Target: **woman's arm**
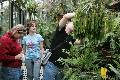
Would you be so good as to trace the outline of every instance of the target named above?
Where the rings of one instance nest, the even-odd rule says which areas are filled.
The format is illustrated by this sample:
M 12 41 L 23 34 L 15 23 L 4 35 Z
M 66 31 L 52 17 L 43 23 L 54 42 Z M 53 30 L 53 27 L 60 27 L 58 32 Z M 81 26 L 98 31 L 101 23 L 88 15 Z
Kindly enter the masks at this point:
M 43 41 L 41 41 L 40 46 L 41 52 L 44 53 L 44 45 Z

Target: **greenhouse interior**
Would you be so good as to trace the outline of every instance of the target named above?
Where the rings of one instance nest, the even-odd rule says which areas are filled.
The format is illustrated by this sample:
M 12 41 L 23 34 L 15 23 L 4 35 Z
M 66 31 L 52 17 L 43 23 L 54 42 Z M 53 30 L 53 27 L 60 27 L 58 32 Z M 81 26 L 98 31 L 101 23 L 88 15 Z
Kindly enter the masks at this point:
M 120 0 L 0 0 L 0 80 L 115 80 L 120 80 Z M 27 51 L 26 46 L 27 46 L 28 49 L 31 46 L 27 45 L 27 38 L 30 34 L 30 29 L 32 32 L 30 25 L 26 24 L 33 20 L 32 27 L 34 28 L 33 24 L 35 20 L 35 27 L 37 36 L 40 35 L 41 44 L 38 46 L 42 45 L 42 48 L 44 48 L 43 53 L 40 49 L 41 54 L 40 63 L 40 71 L 38 68 L 39 74 L 39 78 L 34 78 L 37 76 L 37 72 L 28 73 L 35 67 L 34 59 L 31 63 L 33 66 L 30 68 L 27 67 L 27 52 L 25 52 L 24 56 L 25 60 L 23 62 L 22 60 L 23 56 L 21 59 L 21 64 L 20 68 L 21 72 L 20 77 L 19 79 L 16 78 L 18 74 L 17 71 L 15 72 L 10 71 L 12 75 L 9 74 L 5 75 L 3 69 L 6 69 L 8 73 L 8 69 L 16 69 L 16 67 L 13 67 L 14 65 L 8 66 L 6 65 L 12 62 L 16 61 L 16 55 L 18 55 L 18 53 L 15 55 L 11 53 L 15 51 L 8 50 L 13 47 L 8 47 L 5 45 L 14 45 L 14 41 L 9 44 L 9 38 L 5 41 L 3 40 L 7 39 L 5 35 L 11 30 L 15 31 L 14 30 L 14 27 L 21 24 L 25 27 L 25 33 L 20 37 L 18 42 L 20 46 L 21 46 L 23 50 Z M 46 67 L 49 62 L 49 60 L 55 60 L 50 58 L 57 58 L 59 55 L 64 57 L 59 57 L 59 58 L 56 62 L 62 64 L 62 67 L 58 68 L 58 73 L 54 72 L 56 68 L 53 68 L 53 72 L 49 73 L 49 75 L 48 76 L 46 71 L 52 71 L 52 69 L 51 68 L 47 70 Z M 65 53 L 63 54 L 58 54 L 57 56 L 53 54 L 60 52 L 59 51 L 54 53 L 54 47 L 52 51 L 51 45 L 55 47 L 55 50 L 60 47 L 61 47 L 62 41 L 61 41 L 65 36 L 72 36 L 72 42 L 70 37 L 69 40 L 66 37 L 66 44 L 67 42 L 70 46 L 70 50 L 66 50 L 66 45 L 62 45 L 61 53 Z M 60 25 L 64 25 L 65 29 L 65 31 L 62 32 L 66 32 L 68 24 L 71 23 L 74 28 L 70 34 L 65 33 L 67 35 L 61 36 L 64 35 L 60 32 L 64 29 L 60 27 Z M 75 40 L 79 40 L 79 44 L 75 45 Z M 47 55 L 47 62 L 48 63 L 44 64 L 44 58 L 45 60 Z M 23 41 L 26 40 L 26 44 L 25 48 L 23 42 Z M 67 22 L 67 17 L 69 17 L 72 15 L 72 18 L 69 18 Z M 57 35 L 58 30 L 59 36 L 55 37 L 53 36 Z M 5 48 L 7 52 L 3 52 Z M 29 33 L 27 33 L 28 29 L 29 26 Z M 56 47 L 54 46 L 58 43 L 57 42 L 59 43 Z M 6 76 L 6 79 L 1 77 Z M 37 38 L 33 39 L 31 39 L 35 41 Z M 10 76 L 15 77 L 14 78 L 10 78 Z M 29 37 L 28 41 L 29 41 L 31 37 Z M 6 44 L 2 44 L 3 41 Z M 13 35 L 12 33 L 13 37 L 16 32 L 15 32 Z M 62 22 L 63 18 L 65 20 Z M 29 77 L 34 77 L 30 79 Z M 59 27 L 60 29 L 56 30 Z M 51 40 L 55 40 L 55 42 L 53 41 Z M 60 76 L 59 72 L 61 72 Z M 14 59 L 11 58 L 14 57 Z M 53 77 L 55 78 L 50 78 Z

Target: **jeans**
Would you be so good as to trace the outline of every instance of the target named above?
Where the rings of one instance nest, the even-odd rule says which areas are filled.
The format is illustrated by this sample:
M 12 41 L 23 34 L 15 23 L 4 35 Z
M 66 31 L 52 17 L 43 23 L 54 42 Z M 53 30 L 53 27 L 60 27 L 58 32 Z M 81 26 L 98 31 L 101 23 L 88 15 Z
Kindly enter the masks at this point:
M 2 67 L 2 80 L 20 80 L 20 77 L 22 73 L 21 74 L 21 69 L 19 68 L 14 68 L 6 67 Z
M 2 75 L 2 71 L 1 70 L 2 66 L 0 62 L 0 79 L 1 80 L 2 76 L 1 75 Z
M 30 59 L 26 59 L 25 62 L 27 70 L 27 74 L 28 80 L 34 80 L 32 79 L 36 80 L 39 80 L 40 74 L 40 67 L 41 63 L 40 59 L 32 60 Z
M 60 69 L 51 62 L 48 62 L 45 66 L 44 72 L 43 77 L 44 75 L 44 80 L 62 80 L 63 76 L 63 74 L 62 74 Z

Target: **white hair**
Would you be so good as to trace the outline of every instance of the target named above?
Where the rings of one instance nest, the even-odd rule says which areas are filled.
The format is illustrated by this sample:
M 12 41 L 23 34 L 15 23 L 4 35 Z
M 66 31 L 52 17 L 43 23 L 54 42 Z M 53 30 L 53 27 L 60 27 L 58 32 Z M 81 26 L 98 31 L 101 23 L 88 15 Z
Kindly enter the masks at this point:
M 21 24 L 19 24 L 15 26 L 9 31 L 13 33 L 11 34 L 13 35 L 19 30 L 23 30 L 24 28 L 25 27 Z
M 19 24 L 15 26 L 11 29 L 11 31 L 16 30 L 23 30 L 24 28 L 25 27 L 21 24 Z

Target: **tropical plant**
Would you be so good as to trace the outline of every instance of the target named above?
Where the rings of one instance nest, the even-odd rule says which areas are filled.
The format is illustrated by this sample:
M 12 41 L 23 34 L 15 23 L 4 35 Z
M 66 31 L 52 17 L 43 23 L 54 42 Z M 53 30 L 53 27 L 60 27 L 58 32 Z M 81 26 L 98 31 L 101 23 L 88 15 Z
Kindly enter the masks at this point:
M 79 45 L 72 46 L 71 50 L 68 52 L 65 53 L 71 56 L 66 59 L 62 59 L 59 61 L 62 61 L 65 66 L 64 70 L 63 70 L 65 75 L 64 79 L 67 80 L 100 80 L 100 74 L 99 70 L 100 68 L 99 63 L 100 61 L 105 59 L 106 61 L 106 56 L 109 56 L 103 51 L 104 47 L 112 58 L 109 59 L 112 60 L 118 70 L 120 69 L 119 63 L 120 59 L 119 55 L 120 49 L 119 51 L 120 45 L 120 34 L 119 21 L 119 17 L 120 16 L 116 17 L 117 14 L 113 12 L 111 12 L 107 9 L 105 7 L 105 2 L 109 3 L 110 0 L 106 1 L 102 0 L 64 0 L 64 3 L 63 0 L 54 0 L 51 4 L 51 6 L 48 11 L 47 13 L 47 17 L 49 17 L 49 20 L 46 21 L 42 19 L 39 19 L 39 26 L 38 24 L 39 29 L 38 30 L 41 35 L 43 35 L 44 38 L 48 47 L 49 47 L 51 41 L 52 33 L 55 29 L 58 23 L 59 17 L 58 15 L 61 14 L 59 15 L 69 12 L 75 11 L 76 13 L 76 15 L 74 19 L 73 20 L 75 27 L 75 31 L 72 35 L 76 38 L 78 38 L 82 40 L 82 43 Z M 27 8 L 27 10 L 33 10 L 35 9 L 29 8 L 31 9 Z M 33 7 L 33 5 L 29 4 L 30 5 Z
M 67 68 L 65 68 L 65 79 L 70 80 L 80 80 L 84 78 L 84 79 L 89 80 L 87 79 L 94 80 L 100 80 L 99 66 L 99 62 L 106 58 L 106 56 L 110 55 L 113 59 L 110 58 L 111 61 L 113 61 L 115 67 L 116 64 L 118 66 L 115 68 L 119 69 L 119 60 L 120 60 L 119 56 L 118 52 L 119 53 L 120 44 L 119 35 L 120 31 L 118 27 L 119 25 L 120 24 L 115 25 L 118 21 L 118 19 L 116 23 L 116 13 L 110 12 L 105 8 L 105 2 L 102 0 L 83 0 L 85 1 L 80 0 L 80 2 L 81 2 L 77 8 L 75 18 L 73 19 L 75 27 L 75 32 L 73 35 L 77 38 L 82 39 L 82 38 L 84 39 L 82 44 L 79 46 L 73 46 L 70 51 L 70 53 L 68 53 L 71 57 L 67 59 L 62 59 L 63 63 L 67 65 Z M 108 52 L 109 54 L 102 52 L 103 47 L 104 48 L 109 51 Z

